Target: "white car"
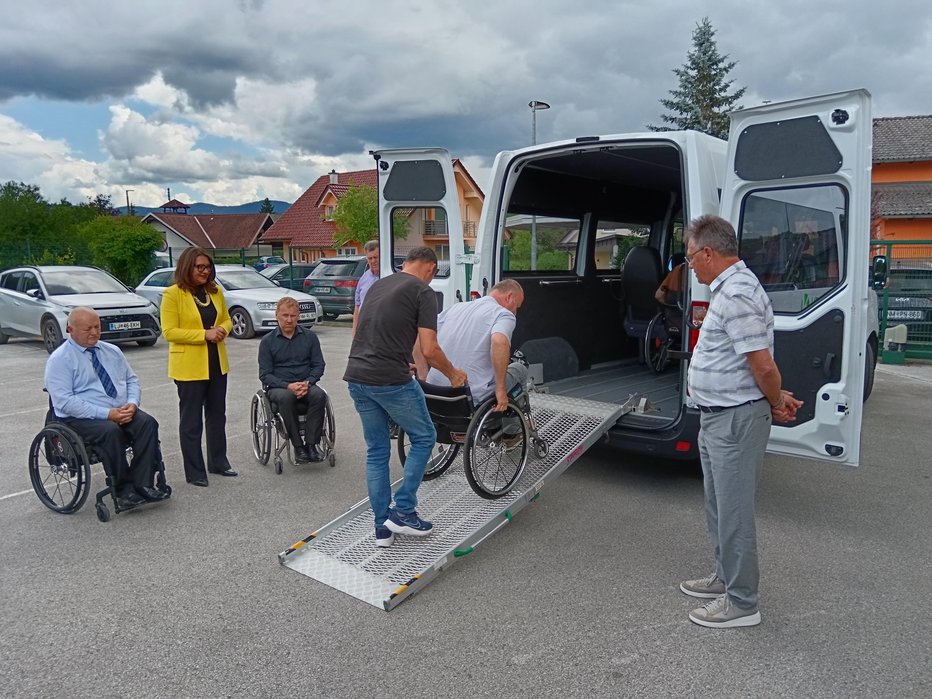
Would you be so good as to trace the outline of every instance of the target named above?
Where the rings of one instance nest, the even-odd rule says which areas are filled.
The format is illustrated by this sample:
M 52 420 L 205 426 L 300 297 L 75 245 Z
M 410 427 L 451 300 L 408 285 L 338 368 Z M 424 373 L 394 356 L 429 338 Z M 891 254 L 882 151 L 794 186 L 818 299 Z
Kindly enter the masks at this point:
M 231 335 L 238 339 L 245 339 L 277 327 L 275 316 L 276 303 L 283 296 L 291 296 L 298 302 L 300 311 L 299 324 L 304 327 L 310 327 L 322 321 L 323 315 L 320 303 L 314 296 L 298 291 L 283 288 L 251 268 L 234 265 L 216 265 L 216 280 L 224 296 L 233 324 Z M 136 287 L 136 292 L 160 306 L 162 295 L 166 289 L 174 283 L 174 268 L 154 270 Z
M 67 323 L 67 318 L 71 310 L 79 306 L 91 307 L 99 313 L 101 324 L 101 339 L 113 343 L 135 342 L 143 347 L 155 344 L 161 332 L 158 317 L 158 310 L 148 299 L 136 294 L 107 272 L 96 267 L 62 266 L 23 266 L 4 271 L 0 276 L 0 344 L 5 344 L 10 336 L 41 337 L 49 354 L 62 343 Z

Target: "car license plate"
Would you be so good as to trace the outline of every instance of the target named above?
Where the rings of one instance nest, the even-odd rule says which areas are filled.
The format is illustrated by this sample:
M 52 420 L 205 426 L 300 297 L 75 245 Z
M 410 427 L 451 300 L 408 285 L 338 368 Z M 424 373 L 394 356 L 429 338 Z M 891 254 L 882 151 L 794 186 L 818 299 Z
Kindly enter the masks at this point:
M 141 328 L 141 321 L 127 321 L 123 322 L 111 322 L 109 325 L 109 329 L 112 331 L 128 330 L 133 329 L 137 329 Z
M 316 289 L 311 290 L 316 294 L 329 294 L 331 291 L 331 287 L 320 287 Z
M 918 310 L 890 310 L 888 313 L 888 320 L 922 320 L 922 311 Z
M 308 312 L 306 313 L 300 313 L 299 316 L 299 320 L 302 321 L 311 320 L 315 319 L 315 314 L 312 312 Z

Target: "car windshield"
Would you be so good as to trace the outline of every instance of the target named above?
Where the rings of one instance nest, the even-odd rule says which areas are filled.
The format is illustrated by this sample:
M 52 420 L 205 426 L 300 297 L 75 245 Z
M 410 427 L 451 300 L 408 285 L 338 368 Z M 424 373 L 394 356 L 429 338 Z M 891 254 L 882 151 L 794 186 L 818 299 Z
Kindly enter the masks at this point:
M 355 276 L 357 265 L 357 261 L 350 261 L 330 263 L 323 260 L 314 271 L 311 276 L 314 278 L 327 277 L 351 277 Z
M 229 290 L 239 290 L 257 288 L 277 288 L 276 284 L 254 270 L 246 268 L 234 270 L 225 270 L 218 272 L 217 279 L 224 289 Z
M 932 270 L 918 269 L 892 269 L 889 275 L 887 288 L 889 292 L 896 293 L 910 293 L 927 294 L 932 295 Z
M 127 289 L 117 280 L 101 270 L 72 268 L 67 270 L 55 271 L 42 271 L 42 277 L 49 295 L 53 296 L 75 294 L 106 293 L 126 293 Z

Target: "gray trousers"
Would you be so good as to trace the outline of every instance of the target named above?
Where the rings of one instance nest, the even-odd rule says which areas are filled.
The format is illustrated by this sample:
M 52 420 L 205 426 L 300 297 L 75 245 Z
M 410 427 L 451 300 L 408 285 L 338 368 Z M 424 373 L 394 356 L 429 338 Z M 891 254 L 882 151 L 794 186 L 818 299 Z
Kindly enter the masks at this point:
M 770 407 L 766 399 L 717 413 L 701 413 L 698 443 L 704 478 L 705 506 L 708 529 L 716 560 L 716 575 L 725 582 L 726 593 L 737 607 L 748 609 L 757 607 L 759 578 L 755 515 L 755 499 L 771 425 Z

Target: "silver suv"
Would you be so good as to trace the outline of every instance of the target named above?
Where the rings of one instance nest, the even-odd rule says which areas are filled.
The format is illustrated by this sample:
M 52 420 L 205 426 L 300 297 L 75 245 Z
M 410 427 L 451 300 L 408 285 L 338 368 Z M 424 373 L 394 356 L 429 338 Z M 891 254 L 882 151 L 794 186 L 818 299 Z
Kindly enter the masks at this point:
M 124 285 L 109 273 L 94 267 L 72 266 L 23 266 L 0 272 L 0 344 L 5 344 L 11 336 L 41 337 L 49 354 L 62 343 L 69 313 L 74 307 L 85 306 L 93 308 L 98 312 L 101 322 L 101 339 L 113 343 L 135 342 L 142 346 L 153 346 L 161 333 L 157 309 L 153 304 Z

